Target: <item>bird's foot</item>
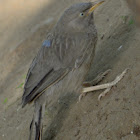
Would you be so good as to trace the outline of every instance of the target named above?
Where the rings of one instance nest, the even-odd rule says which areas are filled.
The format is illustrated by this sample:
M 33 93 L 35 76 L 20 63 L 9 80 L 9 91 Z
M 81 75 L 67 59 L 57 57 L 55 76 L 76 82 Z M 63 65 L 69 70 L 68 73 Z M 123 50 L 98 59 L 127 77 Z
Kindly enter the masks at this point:
M 102 97 L 106 96 L 109 91 L 110 91 L 112 87 L 116 85 L 124 76 L 128 70 L 129 69 L 125 69 L 122 73 L 115 78 L 115 80 L 109 83 L 103 85 L 109 86 L 98 96 L 98 100 L 100 101 Z
M 106 72 L 101 73 L 94 79 L 90 81 L 86 81 L 83 83 L 83 87 L 89 87 L 97 85 L 97 84 L 103 80 L 106 76 L 107 75 L 113 70 L 109 69 L 105 71 Z M 82 98 L 86 96 L 87 92 L 82 93 L 84 92 L 82 92 L 79 97 L 79 101 L 81 101 Z
M 102 97 L 106 96 L 106 94 L 110 91 L 112 87 L 116 85 L 124 76 L 128 70 L 129 69 L 125 69 L 122 73 L 115 78 L 115 80 L 109 83 L 104 84 L 95 86 L 87 87 L 88 88 L 83 88 L 82 94 L 79 96 L 79 101 L 81 101 L 82 97 L 84 97 L 88 92 L 92 92 L 98 90 L 105 89 L 105 91 L 104 91 L 98 96 L 98 100 L 100 101 Z

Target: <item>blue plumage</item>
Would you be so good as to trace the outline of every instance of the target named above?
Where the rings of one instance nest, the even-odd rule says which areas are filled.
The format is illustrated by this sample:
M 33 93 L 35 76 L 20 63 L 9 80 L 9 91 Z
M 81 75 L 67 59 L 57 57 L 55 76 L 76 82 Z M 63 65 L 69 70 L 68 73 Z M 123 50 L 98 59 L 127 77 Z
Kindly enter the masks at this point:
M 51 45 L 51 41 L 49 40 L 45 40 L 42 45 L 42 47 L 47 47 L 48 49 Z

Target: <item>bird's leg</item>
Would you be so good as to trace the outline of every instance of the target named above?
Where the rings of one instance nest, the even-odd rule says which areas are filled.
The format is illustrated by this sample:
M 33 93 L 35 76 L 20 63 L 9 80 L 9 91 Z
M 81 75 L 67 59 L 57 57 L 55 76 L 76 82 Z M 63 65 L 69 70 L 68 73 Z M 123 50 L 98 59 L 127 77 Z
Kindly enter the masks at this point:
M 81 99 L 85 94 L 86 93 L 93 91 L 104 89 L 106 90 L 100 94 L 98 98 L 98 100 L 102 100 L 100 99 L 105 96 L 110 90 L 113 86 L 114 86 L 123 78 L 126 73 L 128 69 L 125 69 L 121 74 L 117 76 L 115 80 L 109 83 L 104 84 L 95 86 L 87 87 L 88 88 L 83 88 L 82 94 L 79 96 L 79 102 Z
M 101 73 L 94 79 L 90 81 L 86 81 L 83 83 L 83 87 L 89 87 L 94 86 L 101 82 L 110 71 L 111 73 L 111 69 L 106 70 L 105 72 Z M 82 97 L 86 96 L 87 92 L 83 92 L 85 93 L 81 92 L 83 93 L 79 96 L 79 101 L 80 101 Z
M 111 72 L 111 69 L 106 70 L 105 72 L 101 73 L 94 79 L 90 81 L 85 81 L 83 84 L 84 87 L 95 86 L 96 85 L 103 80 L 108 73 Z
M 29 140 L 42 140 L 42 132 L 43 126 L 42 121 L 44 114 L 45 108 L 45 104 L 40 104 L 37 102 L 35 102 L 35 113 L 32 121 L 30 127 L 30 133 Z

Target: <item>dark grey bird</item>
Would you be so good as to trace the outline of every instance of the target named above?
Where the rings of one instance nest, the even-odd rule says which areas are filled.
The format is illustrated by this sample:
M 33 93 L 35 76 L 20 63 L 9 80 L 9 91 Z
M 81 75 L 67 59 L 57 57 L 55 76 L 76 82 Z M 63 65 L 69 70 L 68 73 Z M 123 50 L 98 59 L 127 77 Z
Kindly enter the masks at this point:
M 104 2 L 102 1 L 95 2 L 97 3 L 91 2 L 81 3 L 75 4 L 65 10 L 63 14 L 60 18 L 55 26 L 47 36 L 47 37 L 39 51 L 37 55 L 30 66 L 26 79 L 24 89 L 24 93 L 22 98 L 22 102 L 23 108 L 27 104 L 34 101 L 35 107 L 35 112 L 30 128 L 30 135 L 29 139 L 40 140 L 42 136 L 42 121 L 45 110 L 46 101 L 48 96 L 54 96 L 58 94 L 59 92 L 63 93 L 70 92 L 75 92 L 80 93 L 82 89 L 82 85 L 89 69 L 94 56 L 95 49 L 97 40 L 97 33 L 96 28 L 94 24 L 94 18 L 93 13 L 94 9 Z

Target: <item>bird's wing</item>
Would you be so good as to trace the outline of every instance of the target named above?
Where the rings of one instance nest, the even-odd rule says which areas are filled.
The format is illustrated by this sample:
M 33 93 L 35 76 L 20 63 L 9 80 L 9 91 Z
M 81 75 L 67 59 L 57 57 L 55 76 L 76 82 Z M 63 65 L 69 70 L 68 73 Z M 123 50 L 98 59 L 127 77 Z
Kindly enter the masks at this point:
M 74 68 L 78 67 L 82 62 L 84 59 L 83 55 L 82 51 L 83 53 L 85 47 L 81 47 L 86 45 L 87 41 L 83 41 L 77 42 L 78 38 L 71 38 L 63 36 L 64 37 L 60 37 L 50 38 L 44 42 L 37 55 L 30 66 L 26 79 L 25 83 L 23 96 L 22 98 L 23 106 L 37 98 L 42 93 L 49 87 L 53 85 L 63 78 L 66 75 Z

